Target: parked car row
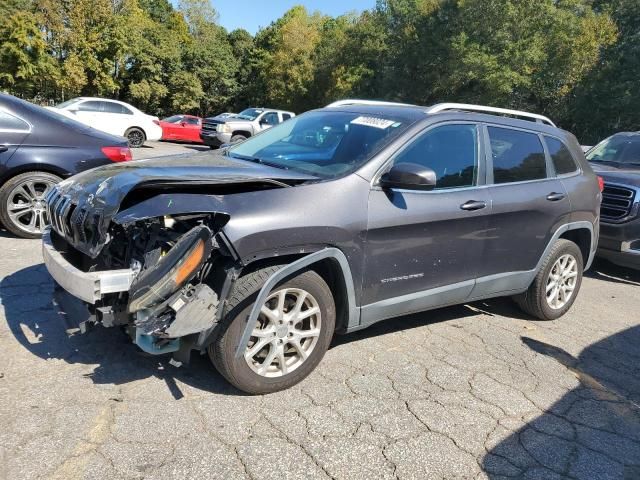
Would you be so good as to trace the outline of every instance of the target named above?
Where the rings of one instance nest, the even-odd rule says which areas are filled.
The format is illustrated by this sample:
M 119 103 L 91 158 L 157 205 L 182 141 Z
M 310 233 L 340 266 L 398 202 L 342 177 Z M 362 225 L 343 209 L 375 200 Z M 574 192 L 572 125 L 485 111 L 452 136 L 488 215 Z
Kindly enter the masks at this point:
M 181 114 L 171 116 L 160 120 L 156 117 L 145 114 L 131 105 L 121 101 L 91 97 L 77 97 L 50 108 L 70 117 L 98 130 L 127 138 L 130 148 L 142 147 L 147 140 L 159 140 L 204 143 L 212 148 L 217 148 L 222 145 L 243 141 L 259 132 L 295 117 L 295 113 L 263 108 L 249 108 L 237 114 L 227 113 L 204 119 L 193 115 Z

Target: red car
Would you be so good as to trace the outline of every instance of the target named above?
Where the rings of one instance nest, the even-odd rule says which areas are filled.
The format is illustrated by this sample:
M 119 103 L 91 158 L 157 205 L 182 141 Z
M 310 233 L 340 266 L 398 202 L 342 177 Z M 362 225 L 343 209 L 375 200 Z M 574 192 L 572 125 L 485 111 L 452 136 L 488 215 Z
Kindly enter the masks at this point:
M 199 117 L 188 115 L 175 115 L 159 121 L 162 129 L 162 140 L 202 143 L 200 137 L 200 133 L 202 125 L 202 119 Z

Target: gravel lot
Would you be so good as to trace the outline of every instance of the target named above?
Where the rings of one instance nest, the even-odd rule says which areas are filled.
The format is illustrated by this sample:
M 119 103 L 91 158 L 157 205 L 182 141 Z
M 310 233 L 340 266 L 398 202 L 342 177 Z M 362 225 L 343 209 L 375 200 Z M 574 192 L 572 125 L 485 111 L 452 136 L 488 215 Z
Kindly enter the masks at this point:
M 291 390 L 267 396 L 247 397 L 226 384 L 205 358 L 194 354 L 190 367 L 174 368 L 165 358 L 143 355 L 119 330 L 97 329 L 84 336 L 67 337 L 51 304 L 52 285 L 41 262 L 39 241 L 18 240 L 0 231 L 0 399 L 0 478 L 74 478 L 349 479 L 376 478 L 427 479 L 435 478 L 640 479 L 640 274 L 599 262 L 585 280 L 576 305 L 566 317 L 554 322 L 531 321 L 504 298 L 391 320 L 358 333 L 337 338 L 318 369 L 306 381 Z M 154 143 L 152 152 L 187 151 L 194 147 Z

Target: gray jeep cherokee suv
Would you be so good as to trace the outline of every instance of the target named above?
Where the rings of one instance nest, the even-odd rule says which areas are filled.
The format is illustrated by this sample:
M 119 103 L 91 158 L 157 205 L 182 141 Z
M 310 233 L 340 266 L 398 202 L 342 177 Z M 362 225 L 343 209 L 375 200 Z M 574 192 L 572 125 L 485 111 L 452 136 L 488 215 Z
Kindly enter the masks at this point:
M 350 332 L 400 315 L 497 296 L 513 296 L 525 311 L 541 320 L 557 319 L 571 307 L 596 250 L 601 193 L 597 181 L 575 138 L 539 115 L 467 105 L 444 104 L 429 108 L 352 100 L 301 115 L 222 152 L 142 161 L 90 170 L 59 184 L 47 197 L 52 227 L 44 237 L 43 252 L 46 265 L 56 283 L 55 300 L 73 321 L 69 328 L 85 332 L 90 325 L 123 326 L 140 348 L 153 354 L 173 353 L 175 362 L 187 362 L 191 350 L 207 351 L 218 370 L 235 386 L 249 393 L 265 393 L 287 388 L 302 380 L 319 363 L 336 332 Z

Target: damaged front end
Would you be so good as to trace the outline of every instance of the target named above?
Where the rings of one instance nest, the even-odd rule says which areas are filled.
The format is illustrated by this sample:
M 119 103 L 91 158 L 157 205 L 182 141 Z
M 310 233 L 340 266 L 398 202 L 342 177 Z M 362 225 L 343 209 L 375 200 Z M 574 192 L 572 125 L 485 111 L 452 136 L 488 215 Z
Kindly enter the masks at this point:
M 145 351 L 154 354 L 176 352 L 182 349 L 187 353 L 198 341 L 198 337 L 211 331 L 219 319 L 217 294 L 234 262 L 226 244 L 220 237 L 220 230 L 227 217 L 223 215 L 210 214 L 154 218 L 125 225 L 113 224 L 108 233 L 110 240 L 95 259 L 75 249 L 55 229 L 46 231 L 43 243 L 43 254 L 47 267 L 57 284 L 55 299 L 66 318 L 69 333 L 86 331 L 94 324 L 125 327 L 137 345 Z
M 143 350 L 155 354 L 205 348 L 220 317 L 219 298 L 224 300 L 242 265 L 222 230 L 231 219 L 227 198 L 253 192 L 284 188 L 309 180 L 313 177 L 209 154 L 182 158 L 168 157 L 90 170 L 58 184 L 47 195 L 47 212 L 52 224 L 43 237 L 43 255 L 46 266 L 56 283 L 56 301 L 67 315 L 70 330 L 83 332 L 95 324 L 124 327 Z

